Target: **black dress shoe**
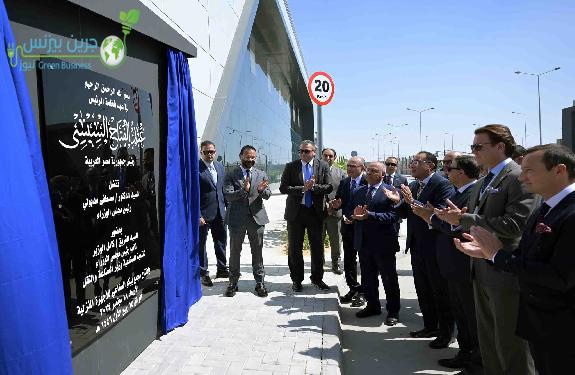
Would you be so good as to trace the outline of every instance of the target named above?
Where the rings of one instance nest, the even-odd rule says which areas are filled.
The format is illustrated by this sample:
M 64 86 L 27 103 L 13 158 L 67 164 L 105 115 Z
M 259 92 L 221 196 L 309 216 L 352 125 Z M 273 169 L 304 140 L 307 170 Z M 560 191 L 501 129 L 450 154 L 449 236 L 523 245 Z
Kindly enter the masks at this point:
M 255 289 L 256 294 L 260 297 L 267 297 L 268 295 L 267 289 L 263 283 L 257 283 Z
M 455 338 L 450 336 L 439 336 L 433 340 L 429 343 L 429 347 L 433 349 L 439 349 L 446 348 L 452 343 L 455 341 Z
M 231 283 L 230 283 L 227 288 L 225 292 L 225 296 L 230 297 L 236 296 L 235 295 L 238 290 L 238 288 L 237 284 Z
M 316 286 L 318 289 L 323 290 L 330 290 L 330 288 L 326 283 L 321 280 L 317 281 L 312 281 L 312 284 Z
M 423 329 L 416 331 L 412 331 L 409 333 L 411 337 L 416 338 L 428 338 L 435 337 L 439 336 L 440 332 L 439 330 L 435 329 L 431 329 L 423 328 Z
M 364 295 L 361 293 L 357 293 L 355 297 L 353 299 L 351 305 L 351 307 L 360 307 L 364 305 L 366 303 Z
M 334 274 L 341 275 L 343 273 L 340 268 L 337 264 L 336 264 L 332 266 L 332 271 Z
M 208 275 L 205 275 L 201 276 L 201 281 L 202 285 L 209 287 L 212 287 L 213 285 L 213 283 L 211 279 Z
M 303 288 L 301 282 L 293 282 L 292 285 L 292 290 L 295 292 L 302 292 Z
M 394 326 L 399 323 L 399 321 L 397 317 L 392 317 L 388 316 L 386 319 L 384 324 L 387 326 Z
M 339 297 L 341 303 L 351 303 L 357 292 L 350 290 L 346 295 L 342 296 Z
M 381 314 L 381 310 L 379 310 L 369 307 L 367 307 L 357 312 L 356 315 L 357 318 L 364 318 Z
M 223 270 L 218 270 L 215 277 L 216 279 L 221 278 L 229 278 L 229 271 L 226 269 L 221 269 Z
M 480 367 L 482 362 L 480 353 L 479 349 L 471 350 L 462 350 L 460 349 L 456 356 L 452 358 L 440 359 L 439 358 L 438 362 L 441 366 L 449 368 L 464 368 L 469 369 L 473 365 L 476 367 Z

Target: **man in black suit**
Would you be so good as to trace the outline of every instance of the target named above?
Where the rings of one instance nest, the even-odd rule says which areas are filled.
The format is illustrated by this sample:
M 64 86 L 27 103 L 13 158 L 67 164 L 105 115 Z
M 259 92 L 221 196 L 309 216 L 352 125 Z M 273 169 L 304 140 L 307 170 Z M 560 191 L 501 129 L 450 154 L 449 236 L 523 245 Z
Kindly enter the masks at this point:
M 407 220 L 407 232 L 406 249 L 411 249 L 411 260 L 416 291 L 421 312 L 423 316 L 424 328 L 410 333 L 412 337 L 438 337 L 429 344 L 432 349 L 446 348 L 453 340 L 454 320 L 449 303 L 449 294 L 446 280 L 440 273 L 437 261 L 437 249 L 436 245 L 438 232 L 430 228 L 427 222 L 413 212 L 419 206 L 424 206 L 427 202 L 436 207 L 445 207 L 446 199 L 454 193 L 454 189 L 451 183 L 436 172 L 437 164 L 437 159 L 433 153 L 422 151 L 415 155 L 410 164 L 411 175 L 417 179 L 408 186 L 402 185 L 401 190 L 403 197 L 401 203 L 398 191 L 387 191 L 388 197 L 397 202 L 400 215 Z
M 217 262 L 217 269 L 216 278 L 229 278 L 229 273 L 227 268 L 226 249 L 227 236 L 224 221 L 225 216 L 224 187 L 224 168 L 222 164 L 215 160 L 216 154 L 216 148 L 213 142 L 206 140 L 201 143 L 200 150 L 202 160 L 199 161 L 200 205 L 200 231 L 199 235 L 200 243 L 200 272 L 202 284 L 206 286 L 214 286 L 209 276 L 206 243 L 208 230 L 211 230 Z
M 386 173 L 384 178 L 384 182 L 388 185 L 392 185 L 395 189 L 400 189 L 402 184 L 407 186 L 408 182 L 406 177 L 397 172 L 398 159 L 392 156 L 387 158 L 385 162 L 386 169 Z M 402 221 L 401 217 L 398 217 L 398 221 L 396 224 L 396 230 L 399 236 L 400 225 Z
M 449 178 L 449 168 L 456 157 L 462 155 L 462 153 L 457 151 L 448 151 L 444 156 L 442 160 L 442 176 L 447 179 Z
M 311 283 L 321 290 L 329 290 L 329 286 L 323 282 L 324 248 L 322 238 L 323 222 L 327 216 L 326 203 L 326 195 L 332 191 L 329 169 L 329 165 L 325 162 L 314 158 L 316 154 L 316 146 L 310 140 L 303 140 L 299 146 L 300 160 L 295 161 L 287 164 L 283 172 L 279 189 L 282 194 L 287 194 L 286 207 L 284 217 L 287 221 L 288 241 L 288 263 L 293 284 L 292 289 L 297 292 L 302 291 L 302 283 L 304 276 L 303 242 L 306 228 L 310 245 L 311 259 Z
M 528 191 L 541 195 L 544 201 L 533 213 L 525 226 L 519 247 L 512 252 L 503 251 L 504 245 L 497 237 L 484 228 L 477 226 L 471 227 L 471 235 L 464 235 L 470 242 L 466 243 L 456 240 L 457 247 L 472 257 L 489 259 L 496 268 L 517 275 L 519 279 L 520 289 L 516 334 L 529 342 L 530 350 L 538 373 L 542 375 L 570 373 L 575 366 L 571 335 L 575 330 L 575 252 L 572 247 L 575 239 L 575 155 L 565 147 L 554 144 L 531 147 L 523 158 L 520 180 Z
M 385 191 L 394 188 L 383 183 L 385 168 L 382 162 L 371 162 L 367 168 L 366 177 L 368 184 L 360 187 L 353 192 L 353 203 L 354 209 L 352 217 L 355 221 L 354 246 L 359 251 L 360 263 L 362 274 L 362 285 L 364 289 L 367 303 L 365 308 L 356 313 L 358 319 L 381 314 L 378 286 L 379 281 L 377 276 L 381 275 L 386 296 L 386 304 L 387 316 L 385 324 L 391 326 L 398 324 L 400 304 L 400 292 L 396 267 L 395 253 L 400 250 L 395 224 L 398 216 L 392 200 L 387 197 Z
M 354 207 L 352 197 L 353 191 L 362 186 L 368 184 L 363 174 L 365 170 L 365 163 L 363 158 L 355 156 L 350 159 L 347 163 L 347 171 L 348 177 L 341 181 L 334 199 L 330 203 L 331 207 L 337 210 L 341 209 L 342 217 L 341 231 L 344 254 L 344 274 L 346 283 L 350 289 L 348 293 L 340 298 L 340 302 L 345 303 L 353 302 L 351 306 L 358 307 L 366 303 L 363 300 L 363 291 L 360 284 L 357 279 L 357 250 L 354 246 L 354 222 L 352 217 Z
M 461 232 L 434 214 L 433 207 L 423 209 L 416 208 L 416 212 L 430 224 L 434 229 L 439 231 L 437 239 L 437 259 L 441 274 L 448 282 L 450 305 L 456 322 L 459 351 L 455 357 L 438 361 L 440 365 L 451 368 L 469 368 L 470 371 L 477 370 L 481 367 L 481 359 L 477 334 L 473 288 L 470 271 L 470 258 L 456 249 L 452 239 L 461 237 Z M 448 199 L 451 203 L 461 208 L 466 207 L 473 187 L 479 175 L 479 167 L 473 155 L 461 155 L 455 157 L 449 164 L 447 168 L 448 178 L 458 190 Z

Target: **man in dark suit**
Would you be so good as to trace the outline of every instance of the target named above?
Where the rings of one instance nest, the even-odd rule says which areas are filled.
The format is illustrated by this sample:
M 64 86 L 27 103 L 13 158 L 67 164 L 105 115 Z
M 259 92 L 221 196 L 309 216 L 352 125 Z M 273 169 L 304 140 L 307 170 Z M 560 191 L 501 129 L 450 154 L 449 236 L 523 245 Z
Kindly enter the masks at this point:
M 322 239 L 322 232 L 323 222 L 327 214 L 326 205 L 326 195 L 330 193 L 333 188 L 330 177 L 328 164 L 315 158 L 316 150 L 314 143 L 308 140 L 303 140 L 299 146 L 300 160 L 295 161 L 287 164 L 283 172 L 279 189 L 282 194 L 287 194 L 286 207 L 284 217 L 287 221 L 288 241 L 288 263 L 293 284 L 292 289 L 297 292 L 302 291 L 302 283 L 304 276 L 303 244 L 305 231 L 307 230 L 311 255 L 311 283 L 321 290 L 329 290 L 329 286 L 323 282 L 324 249 Z
M 527 220 L 537 203 L 532 193 L 525 190 L 518 179 L 522 168 L 510 159 L 515 147 L 515 141 L 508 127 L 497 124 L 480 127 L 476 129 L 472 149 L 478 163 L 486 167 L 489 173 L 473 187 L 468 206 L 461 209 L 452 204 L 447 210 L 435 210 L 438 217 L 467 232 L 471 226 L 480 226 L 496 234 L 503 243 L 503 250 L 510 252 L 517 247 Z M 517 278 L 513 274 L 502 272 L 482 260 L 473 259 L 472 272 L 478 331 L 478 336 L 485 374 L 534 374 L 535 370 L 527 342 L 515 335 L 514 329 L 516 325 L 519 300 L 519 287 Z
M 388 185 L 392 185 L 395 189 L 400 189 L 402 184 L 407 186 L 408 182 L 406 177 L 397 172 L 398 159 L 392 156 L 387 158 L 385 162 L 386 169 L 386 173 L 384 178 L 384 182 Z M 402 220 L 400 216 L 396 225 L 396 230 L 399 234 L 400 227 Z
M 337 210 L 341 210 L 342 218 L 341 231 L 344 254 L 344 274 L 346 282 L 349 288 L 349 292 L 340 298 L 340 302 L 345 303 L 353 302 L 352 307 L 359 307 L 366 303 L 363 300 L 363 291 L 357 277 L 357 250 L 354 246 L 354 221 L 352 217 L 354 207 L 352 197 L 353 191 L 361 186 L 366 185 L 367 181 L 362 173 L 365 171 L 365 163 L 363 158 L 356 156 L 349 159 L 347 163 L 347 172 L 348 176 L 340 183 L 334 199 L 330 202 L 330 206 Z
M 453 185 L 447 180 L 436 173 L 437 159 L 434 154 L 424 151 L 415 155 L 411 162 L 410 167 L 412 176 L 417 179 L 408 186 L 402 185 L 401 190 L 404 199 L 398 205 L 398 209 L 401 216 L 407 219 L 407 232 L 406 249 L 411 249 L 411 260 L 416 291 L 421 312 L 423 316 L 424 328 L 410 333 L 412 337 L 438 337 L 429 343 L 430 348 L 438 349 L 446 347 L 453 341 L 454 321 L 449 302 L 449 294 L 446 280 L 440 273 L 437 261 L 437 249 L 436 245 L 438 232 L 430 228 L 427 222 L 413 212 L 415 208 L 429 203 L 435 207 L 445 207 L 446 199 L 454 193 Z M 387 196 L 399 203 L 399 193 L 395 191 L 389 191 Z
M 472 282 L 470 272 L 470 258 L 456 249 L 452 238 L 461 237 L 461 231 L 454 231 L 453 226 L 437 217 L 432 208 L 416 209 L 416 213 L 422 212 L 422 216 L 434 229 L 439 231 L 437 239 L 437 259 L 441 274 L 448 282 L 450 306 L 454 316 L 457 328 L 457 338 L 459 351 L 455 357 L 438 361 L 440 365 L 451 368 L 469 368 L 470 372 L 474 370 L 478 372 L 481 366 L 481 358 L 478 343 Z M 479 175 L 479 167 L 473 155 L 461 155 L 455 157 L 449 164 L 447 168 L 448 177 L 457 190 L 448 200 L 458 207 L 466 207 L 473 187 Z
M 225 221 L 229 229 L 230 239 L 230 257 L 229 262 L 230 270 L 229 283 L 225 295 L 232 298 L 238 290 L 237 284 L 240 276 L 240 256 L 244 239 L 247 232 L 251 250 L 253 275 L 256 282 L 255 293 L 261 297 L 266 297 L 268 293 L 264 284 L 264 278 L 265 274 L 262 255 L 264 228 L 269 221 L 262 199 L 269 199 L 271 192 L 269 188 L 269 180 L 267 174 L 254 166 L 257 156 L 256 149 L 250 145 L 242 146 L 240 153 L 241 165 L 226 174 L 224 188 L 225 197 L 229 204 L 227 208 Z
M 202 284 L 206 286 L 214 286 L 209 276 L 206 243 L 208 230 L 211 230 L 217 262 L 217 269 L 216 278 L 226 278 L 230 276 L 227 268 L 226 251 L 227 234 L 224 222 L 225 212 L 225 206 L 223 186 L 224 186 L 224 168 L 222 164 L 215 160 L 216 154 L 216 148 L 213 142 L 206 140 L 201 143 L 200 150 L 202 160 L 199 161 L 200 204 L 200 231 L 199 235 L 200 243 L 200 272 Z
M 575 239 L 575 155 L 565 147 L 554 144 L 536 146 L 528 150 L 522 162 L 522 173 L 520 179 L 528 191 L 541 195 L 544 201 L 533 213 L 524 228 L 519 247 L 512 252 L 506 251 L 504 243 L 487 229 L 477 226 L 471 226 L 471 235 L 466 235 L 467 243 L 456 241 L 457 247 L 471 256 L 490 260 L 496 268 L 518 275 L 520 288 L 516 334 L 528 341 L 537 371 L 541 375 L 570 373 L 575 366 L 571 335 L 575 330 L 575 252 L 572 247 Z
M 331 253 L 332 267 L 332 272 L 336 274 L 342 274 L 342 272 L 339 265 L 341 256 L 340 235 L 341 220 L 342 216 L 341 211 L 335 210 L 331 207 L 327 208 L 328 215 L 324 222 L 322 234 L 324 239 L 327 233 L 329 240 Z M 328 195 L 327 199 L 330 201 L 334 199 L 340 183 L 342 179 L 346 177 L 344 171 L 334 164 L 337 155 L 335 150 L 331 148 L 325 148 L 322 152 L 322 159 L 329 165 L 331 182 L 333 186 L 333 190 Z
M 381 275 L 386 296 L 386 304 L 387 316 L 385 324 L 391 326 L 398 324 L 400 304 L 400 294 L 395 255 L 400 249 L 395 226 L 398 215 L 395 209 L 393 201 L 386 196 L 385 190 L 394 188 L 383 183 L 385 168 L 382 162 L 371 162 L 367 168 L 366 177 L 368 184 L 360 187 L 353 192 L 353 203 L 354 209 L 352 217 L 355 221 L 354 246 L 359 251 L 360 263 L 362 274 L 362 285 L 364 289 L 367 303 L 365 308 L 356 313 L 358 319 L 381 314 L 378 286 L 379 282 L 378 276 Z

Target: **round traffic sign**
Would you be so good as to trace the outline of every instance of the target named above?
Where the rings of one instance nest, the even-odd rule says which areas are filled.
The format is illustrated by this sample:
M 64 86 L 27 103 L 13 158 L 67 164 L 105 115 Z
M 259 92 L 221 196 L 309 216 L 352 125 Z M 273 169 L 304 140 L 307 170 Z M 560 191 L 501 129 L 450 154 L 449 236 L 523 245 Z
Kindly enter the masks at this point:
M 330 75 L 324 72 L 320 71 L 312 74 L 308 81 L 308 91 L 311 98 L 316 104 L 321 106 L 326 105 L 332 100 L 334 93 L 334 82 Z

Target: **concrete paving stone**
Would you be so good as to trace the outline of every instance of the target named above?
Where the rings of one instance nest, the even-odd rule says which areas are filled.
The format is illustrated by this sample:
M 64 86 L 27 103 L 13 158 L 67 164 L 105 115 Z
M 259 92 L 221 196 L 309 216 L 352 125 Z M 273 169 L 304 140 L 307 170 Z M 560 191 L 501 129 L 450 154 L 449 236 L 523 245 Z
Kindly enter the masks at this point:
M 242 371 L 242 375 L 263 375 L 265 374 L 270 375 L 271 373 L 267 371 L 263 371 L 251 369 L 247 369 Z
M 322 365 L 322 375 L 341 375 L 341 371 L 339 366 L 337 364 L 333 365 L 324 365 L 326 364 Z
M 298 364 L 296 365 L 292 365 L 290 366 L 289 375 L 304 375 L 305 373 L 305 364 L 300 365 Z
M 187 365 L 189 366 L 184 366 L 180 369 L 178 373 L 180 374 L 184 374 L 188 375 L 194 374 L 209 375 L 213 369 L 208 367 L 200 366 L 191 366 Z
M 322 370 L 322 368 L 321 361 L 306 361 L 305 373 L 308 374 L 321 374 Z

